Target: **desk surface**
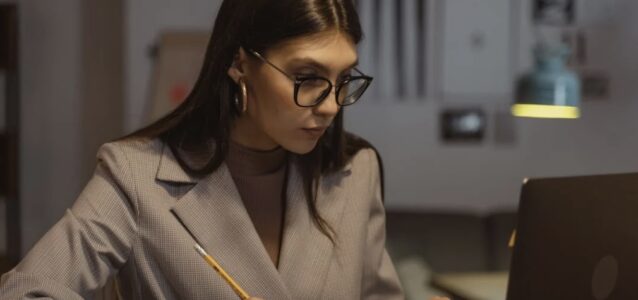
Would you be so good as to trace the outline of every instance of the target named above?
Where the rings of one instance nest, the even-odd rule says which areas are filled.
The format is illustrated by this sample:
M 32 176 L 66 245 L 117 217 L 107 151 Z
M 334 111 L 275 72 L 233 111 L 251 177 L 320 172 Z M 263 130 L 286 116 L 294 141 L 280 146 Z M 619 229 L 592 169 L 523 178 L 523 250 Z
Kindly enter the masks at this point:
M 482 273 L 453 273 L 437 274 L 433 276 L 431 284 L 436 287 L 450 293 L 455 297 L 470 300 L 504 300 L 506 296 L 508 279 L 508 272 L 496 272 Z

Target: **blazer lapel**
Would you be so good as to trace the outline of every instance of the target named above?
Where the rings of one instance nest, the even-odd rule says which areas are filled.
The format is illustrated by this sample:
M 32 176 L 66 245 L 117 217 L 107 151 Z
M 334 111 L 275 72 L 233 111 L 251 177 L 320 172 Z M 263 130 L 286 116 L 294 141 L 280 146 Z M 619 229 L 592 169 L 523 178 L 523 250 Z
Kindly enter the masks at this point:
M 226 165 L 222 164 L 219 169 L 201 180 L 188 192 L 182 197 L 172 209 L 174 214 L 203 248 L 250 294 L 268 299 L 290 299 L 288 292 L 275 267 L 272 263 L 262 243 L 243 204 Z M 211 267 L 211 276 L 218 276 Z
M 267 299 L 315 299 L 320 297 L 328 271 L 330 261 L 334 259 L 334 247 L 331 241 L 317 229 L 308 209 L 301 175 L 296 164 L 291 159 L 289 166 L 285 219 L 278 271 L 270 259 L 250 219 L 226 165 L 222 164 L 215 172 L 201 179 L 197 179 L 189 175 L 180 167 L 169 148 L 165 145 L 156 179 L 181 183 L 195 184 L 177 203 L 171 210 L 174 214 L 197 241 L 249 294 Z M 348 196 L 341 180 L 350 174 L 351 162 L 343 170 L 320 180 L 317 208 L 324 219 L 335 229 L 339 228 Z M 211 276 L 218 276 L 211 267 Z
M 285 217 L 284 236 L 281 249 L 279 271 L 290 292 L 294 299 L 315 299 L 320 297 L 330 263 L 333 258 L 333 245 L 329 238 L 319 231 L 314 223 L 307 206 L 301 175 L 295 164 L 291 164 L 289 172 L 287 194 L 287 205 Z M 343 207 L 346 201 L 344 193 L 346 191 L 340 183 L 343 176 L 349 174 L 347 165 L 346 170 L 321 180 L 319 186 L 317 207 L 321 215 L 333 229 L 339 228 L 343 211 Z

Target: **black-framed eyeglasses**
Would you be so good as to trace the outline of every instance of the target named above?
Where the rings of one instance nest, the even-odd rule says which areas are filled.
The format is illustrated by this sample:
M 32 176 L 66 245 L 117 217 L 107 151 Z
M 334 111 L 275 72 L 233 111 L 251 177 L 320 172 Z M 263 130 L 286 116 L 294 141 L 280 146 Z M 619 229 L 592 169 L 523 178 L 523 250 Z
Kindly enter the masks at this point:
M 293 76 L 275 65 L 269 61 L 256 51 L 247 49 L 247 51 L 275 69 L 294 82 L 294 100 L 297 105 L 301 107 L 312 107 L 318 105 L 329 96 L 334 86 L 330 80 L 321 76 Z M 353 76 L 349 75 L 339 81 L 336 85 L 336 101 L 339 106 L 347 106 L 353 104 L 358 101 L 371 83 L 374 78 L 364 74 L 356 68 L 352 68 L 360 75 Z

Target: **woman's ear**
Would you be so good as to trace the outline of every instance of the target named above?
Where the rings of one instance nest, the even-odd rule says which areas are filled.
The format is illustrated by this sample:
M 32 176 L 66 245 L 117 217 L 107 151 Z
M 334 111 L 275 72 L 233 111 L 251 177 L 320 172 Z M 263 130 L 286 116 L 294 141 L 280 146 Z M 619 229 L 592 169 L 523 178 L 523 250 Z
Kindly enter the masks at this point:
M 239 84 L 239 80 L 246 75 L 245 72 L 247 65 L 247 53 L 241 46 L 233 59 L 233 62 L 229 68 L 227 74 L 231 77 L 234 82 Z

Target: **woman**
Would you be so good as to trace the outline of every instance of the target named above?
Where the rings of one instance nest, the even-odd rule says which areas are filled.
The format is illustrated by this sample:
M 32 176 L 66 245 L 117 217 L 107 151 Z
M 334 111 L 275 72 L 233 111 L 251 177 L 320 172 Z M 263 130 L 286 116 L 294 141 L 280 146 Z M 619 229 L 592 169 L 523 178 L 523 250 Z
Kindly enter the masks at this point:
M 380 168 L 376 153 L 368 143 L 343 131 L 343 106 L 354 104 L 373 80 L 357 68 L 356 45 L 362 37 L 358 16 L 351 0 L 224 0 L 221 6 L 198 81 L 186 101 L 174 111 L 154 124 L 118 141 L 106 144 L 98 151 L 98 164 L 94 175 L 71 209 L 37 244 L 16 268 L 2 277 L 1 299 L 50 297 L 56 299 L 90 298 L 112 276 L 116 276 L 119 292 L 124 299 L 236 299 L 234 291 L 194 250 L 194 245 L 201 245 L 247 293 L 267 299 L 401 299 L 402 293 L 393 266 L 384 248 L 385 237 Z

